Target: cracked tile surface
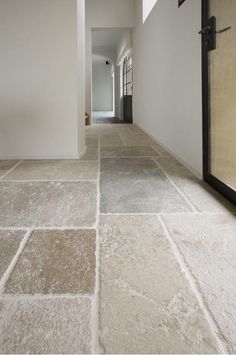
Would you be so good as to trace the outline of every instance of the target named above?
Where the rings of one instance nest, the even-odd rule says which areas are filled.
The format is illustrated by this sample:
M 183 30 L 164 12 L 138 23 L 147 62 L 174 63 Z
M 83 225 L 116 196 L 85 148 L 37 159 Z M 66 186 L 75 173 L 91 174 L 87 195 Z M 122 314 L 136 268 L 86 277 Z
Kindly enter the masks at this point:
M 5 292 L 11 294 L 93 294 L 95 285 L 95 264 L 96 230 L 78 230 L 74 231 L 68 230 L 60 231 L 56 230 L 48 231 L 44 231 L 34 231 L 19 259 L 5 287 Z
M 18 249 L 22 240 L 24 237 L 26 232 L 22 231 L 18 231 L 0 230 L 0 279 L 10 264 Z
M 151 354 L 158 353 L 218 353 L 215 339 L 192 291 L 188 282 L 183 275 L 160 225 L 156 217 L 144 216 L 102 216 L 100 223 L 101 257 L 101 294 L 100 298 L 101 306 L 100 313 L 101 341 L 106 353 L 147 353 Z
M 59 299 L 37 300 L 31 299 L 29 300 L 4 300 L 0 302 L 0 353 L 7 354 L 76 354 L 91 353 L 90 343 L 91 339 L 90 324 L 90 301 L 87 299 Z
M 96 183 L 92 182 L 6 182 L 0 181 L 0 227 L 12 227 L 53 226 L 59 227 L 60 226 L 92 226 L 96 220 L 96 202 L 97 194 Z

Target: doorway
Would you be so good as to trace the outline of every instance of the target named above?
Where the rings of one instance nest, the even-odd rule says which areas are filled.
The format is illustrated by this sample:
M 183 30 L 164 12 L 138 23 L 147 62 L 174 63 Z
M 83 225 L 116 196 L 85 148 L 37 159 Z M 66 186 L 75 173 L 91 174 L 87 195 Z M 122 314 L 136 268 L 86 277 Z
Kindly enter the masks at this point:
M 203 100 L 203 171 L 205 180 L 232 201 L 236 204 L 236 19 L 235 15 L 236 11 L 236 0 L 202 0 L 202 29 L 200 32 L 202 36 Z

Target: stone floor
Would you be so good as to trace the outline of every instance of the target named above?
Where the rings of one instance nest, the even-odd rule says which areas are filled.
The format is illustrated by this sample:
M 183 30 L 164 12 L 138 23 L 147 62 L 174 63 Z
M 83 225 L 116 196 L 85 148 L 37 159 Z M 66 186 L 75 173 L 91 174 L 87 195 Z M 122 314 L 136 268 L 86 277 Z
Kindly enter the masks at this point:
M 132 125 L 105 125 L 90 126 L 86 130 L 87 152 L 81 160 L 53 161 L 0 161 L 0 354 L 62 354 L 95 353 L 119 354 L 218 353 L 236 353 L 236 209 L 208 186 L 202 183 L 160 146 L 137 127 Z
M 93 111 L 92 114 L 92 120 L 93 124 L 125 124 L 126 122 L 122 120 L 121 120 L 117 117 L 114 116 L 114 112 L 110 111 Z

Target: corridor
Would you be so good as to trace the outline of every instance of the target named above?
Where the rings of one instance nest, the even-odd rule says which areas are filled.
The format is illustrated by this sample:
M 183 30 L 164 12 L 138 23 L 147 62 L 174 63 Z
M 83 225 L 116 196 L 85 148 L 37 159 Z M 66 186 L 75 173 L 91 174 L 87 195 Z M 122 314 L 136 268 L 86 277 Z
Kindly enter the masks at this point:
M 148 354 L 167 353 L 222 353 L 236 351 L 236 329 L 235 318 L 236 298 L 234 285 L 236 278 L 236 228 L 235 217 L 236 209 L 211 188 L 200 181 L 156 142 L 135 125 L 99 125 L 86 127 L 87 153 L 79 160 L 0 161 L 0 354 L 35 353 L 53 354 L 92 353 Z

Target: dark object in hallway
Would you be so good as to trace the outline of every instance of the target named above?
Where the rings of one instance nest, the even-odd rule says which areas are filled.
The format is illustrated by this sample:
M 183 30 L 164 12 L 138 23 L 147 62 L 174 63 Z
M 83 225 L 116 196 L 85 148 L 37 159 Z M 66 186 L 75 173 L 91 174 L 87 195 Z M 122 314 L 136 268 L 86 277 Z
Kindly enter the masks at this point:
M 178 6 L 180 7 L 185 1 L 186 0 L 178 0 Z
M 132 104 L 132 95 L 124 95 L 123 98 L 124 115 L 124 119 L 125 123 L 133 123 L 133 119 Z

